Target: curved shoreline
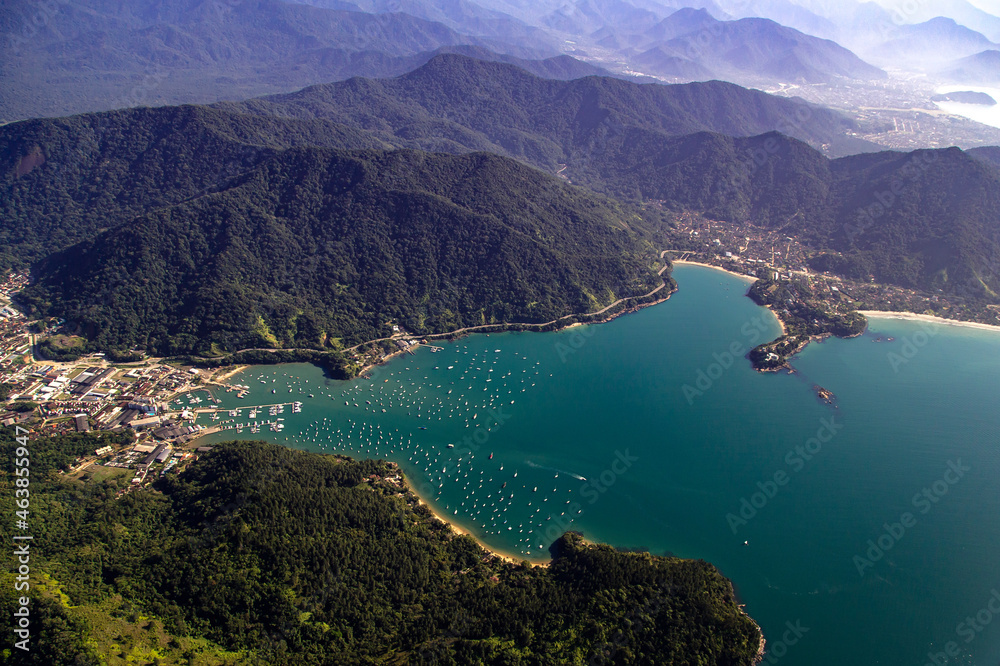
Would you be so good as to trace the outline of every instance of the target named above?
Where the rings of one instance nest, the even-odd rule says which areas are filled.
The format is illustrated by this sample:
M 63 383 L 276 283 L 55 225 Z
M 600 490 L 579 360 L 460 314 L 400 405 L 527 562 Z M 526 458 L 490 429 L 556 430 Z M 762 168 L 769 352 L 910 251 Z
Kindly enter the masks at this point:
M 890 319 L 928 322 L 989 331 L 1000 333 L 1000 325 L 996 325 L 950 319 L 932 315 L 920 314 L 908 312 L 890 311 L 866 310 L 858 310 L 859 313 L 870 319 Z
M 700 262 L 685 260 L 672 260 L 671 263 L 675 265 L 690 265 L 704 267 L 723 272 L 727 274 L 740 279 L 750 284 L 756 281 L 758 278 L 747 275 L 746 274 L 738 273 L 713 265 Z
M 411 483 L 408 477 L 404 476 L 406 487 L 417 499 L 419 503 L 427 508 L 437 520 L 445 524 L 459 536 L 468 536 L 475 540 L 480 547 L 492 555 L 509 563 L 518 565 L 526 561 L 533 566 L 547 567 L 551 564 L 551 559 L 542 560 L 521 556 L 497 549 L 484 543 L 481 538 L 451 521 L 436 510 L 435 506 L 420 494 Z

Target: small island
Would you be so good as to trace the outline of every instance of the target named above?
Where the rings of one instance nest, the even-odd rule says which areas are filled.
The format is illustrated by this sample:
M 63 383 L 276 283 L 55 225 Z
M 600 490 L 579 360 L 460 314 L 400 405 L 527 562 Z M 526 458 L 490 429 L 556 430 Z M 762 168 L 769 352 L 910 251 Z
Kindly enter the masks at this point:
M 931 97 L 931 100 L 935 102 L 951 102 L 989 106 L 994 106 L 998 103 L 993 97 L 986 93 L 971 91 L 958 91 L 954 92 L 938 94 Z

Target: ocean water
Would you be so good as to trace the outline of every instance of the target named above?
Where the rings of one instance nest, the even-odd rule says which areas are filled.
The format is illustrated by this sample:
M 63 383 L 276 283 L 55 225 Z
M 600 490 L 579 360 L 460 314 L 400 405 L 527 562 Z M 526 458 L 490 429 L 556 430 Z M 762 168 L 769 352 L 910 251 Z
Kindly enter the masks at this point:
M 947 112 L 956 114 L 993 127 L 1000 127 L 1000 89 L 981 86 L 951 85 L 938 88 L 936 93 L 948 93 L 962 91 L 982 92 L 991 96 L 999 104 L 991 106 L 978 104 L 969 104 L 953 102 L 934 102 L 937 107 Z
M 1000 647 L 1000 333 L 898 320 L 874 319 L 866 336 L 811 344 L 794 360 L 795 374 L 756 374 L 743 356 L 750 347 L 779 333 L 775 318 L 745 297 L 746 283 L 721 271 L 680 265 L 674 272 L 680 288 L 667 302 L 604 324 L 548 333 L 514 333 L 472 336 L 398 358 L 362 380 L 329 381 L 312 365 L 253 367 L 230 380 L 251 387 L 246 399 L 215 391 L 225 409 L 242 409 L 235 422 L 248 423 L 248 406 L 302 401 L 302 413 L 261 411 L 255 420 L 283 419 L 284 429 L 217 433 L 206 440 L 263 438 L 308 450 L 383 457 L 399 462 L 416 488 L 441 513 L 496 549 L 529 559 L 545 559 L 551 541 L 570 528 L 594 541 L 711 561 L 729 578 L 768 640 L 768 663 L 817 666 L 856 664 L 915 665 L 939 663 L 997 666 Z M 816 398 L 815 384 L 834 392 L 835 407 Z

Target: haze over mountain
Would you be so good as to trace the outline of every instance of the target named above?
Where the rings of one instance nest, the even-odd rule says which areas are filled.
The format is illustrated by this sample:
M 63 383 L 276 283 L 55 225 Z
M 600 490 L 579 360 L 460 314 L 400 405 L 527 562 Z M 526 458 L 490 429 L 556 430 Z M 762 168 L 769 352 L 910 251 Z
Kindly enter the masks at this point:
M 890 2 L 883 3 L 896 23 L 918 23 L 925 22 L 937 17 L 949 18 L 970 29 L 981 33 L 994 42 L 1000 42 L 1000 6 L 989 2 L 983 3 L 984 8 L 980 8 L 965 0 L 935 0 L 931 2 L 896 3 Z M 992 5 L 992 12 L 984 9 Z
M 5 85 L 0 93 L 0 118 L 7 120 L 131 106 L 238 99 L 361 75 L 380 77 L 405 73 L 436 53 L 461 47 L 475 47 L 480 58 L 488 51 L 525 60 L 543 59 L 562 54 L 582 57 L 595 66 L 620 71 L 624 60 L 652 74 L 679 80 L 726 79 L 741 83 L 820 82 L 843 77 L 864 80 L 884 76 L 843 48 L 774 22 L 755 20 L 713 22 L 731 16 L 713 2 L 586 0 L 574 2 L 509 3 L 490 0 L 311 0 L 306 4 L 265 0 L 189 0 L 173 3 L 162 0 L 142 0 L 122 6 L 112 0 L 80 0 L 71 4 L 58 3 L 41 13 L 29 0 L 15 0 L 0 9 L 0 24 L 11 37 L 3 45 Z M 706 10 L 689 31 L 666 35 L 661 22 L 687 6 Z M 784 12 L 807 23 L 808 11 Z M 772 0 L 774 12 L 792 7 Z
M 903 68 L 918 66 L 926 67 L 999 47 L 981 34 L 956 23 L 953 19 L 939 17 L 920 24 L 899 26 L 887 34 L 884 42 L 863 52 L 871 61 L 888 66 L 892 65 Z
M 633 52 L 637 52 L 636 69 L 645 68 L 652 74 L 675 76 L 679 63 L 690 63 L 704 70 L 709 76 L 738 80 L 777 81 L 807 83 L 830 82 L 842 78 L 864 80 L 885 78 L 885 73 L 866 63 L 846 49 L 831 41 L 816 38 L 766 19 L 746 18 L 735 21 L 717 21 L 705 10 L 682 9 L 642 33 L 625 36 L 613 33 L 603 36 L 601 44 L 628 44 Z
M 576 154 L 592 155 L 607 141 L 634 127 L 671 136 L 707 130 L 741 137 L 777 130 L 838 153 L 875 148 L 853 137 L 858 125 L 838 113 L 792 99 L 780 98 L 719 81 L 668 86 L 593 77 L 572 81 L 545 81 L 509 65 L 484 62 L 456 55 L 441 55 L 411 73 L 393 79 L 348 81 L 311 87 L 299 92 L 236 103 L 219 103 L 218 108 L 247 113 L 308 119 L 323 118 L 378 132 L 387 142 L 403 139 L 425 149 L 491 150 L 527 160 L 551 171 L 568 163 L 567 175 L 575 181 L 586 173 L 577 173 Z
M 528 25 L 505 13 L 494 11 L 468 0 L 359 0 L 348 2 L 340 0 L 306 0 L 301 3 L 327 9 L 356 11 L 377 14 L 401 13 L 441 24 L 459 33 L 483 37 L 491 37 L 508 44 L 535 44 L 555 49 L 555 40 L 542 30 Z
M 955 82 L 988 86 L 1000 86 L 1000 50 L 987 50 L 958 60 L 938 72 L 940 76 Z
M 471 46 L 511 56 L 531 58 L 557 56 L 558 51 L 537 34 L 526 35 L 522 45 L 459 33 L 438 23 L 400 13 L 376 14 L 318 8 L 269 0 L 227 3 L 217 0 L 148 0 L 123 4 L 110 0 L 83 0 L 69 4 L 54 3 L 55 13 L 44 15 L 40 29 L 31 19 L 38 12 L 33 3 L 19 0 L 0 9 L 0 25 L 9 36 L 2 44 L 4 86 L 0 87 L 0 117 L 7 120 L 132 106 L 239 99 L 362 74 L 377 76 L 401 74 L 420 64 L 440 47 Z
M 822 252 L 814 267 L 906 286 L 994 298 L 1000 289 L 992 258 L 1000 255 L 1000 170 L 958 149 L 862 155 L 831 161 L 805 143 L 771 131 L 799 112 L 811 114 L 785 129 L 815 136 L 851 126 L 834 113 L 719 82 L 661 87 L 593 77 L 566 82 L 539 79 L 508 65 L 444 54 L 407 76 L 381 81 L 357 79 L 239 104 L 132 110 L 12 124 L 0 129 L 0 152 L 6 165 L 3 245 L 12 260 L 36 257 L 38 283 L 23 296 L 34 308 L 82 323 L 88 336 L 109 347 L 147 346 L 159 351 L 317 344 L 372 337 L 390 317 L 420 332 L 493 321 L 544 321 L 569 312 L 587 311 L 650 289 L 659 217 L 634 217 L 638 210 L 569 186 L 510 159 L 479 154 L 455 157 L 409 152 L 342 153 L 329 148 L 430 148 L 459 153 L 487 149 L 537 164 L 603 193 L 662 208 L 777 229 Z
M 721 8 L 734 17 L 764 17 L 812 35 L 836 41 L 868 61 L 881 66 L 906 70 L 915 63 L 921 67 L 972 54 L 1000 41 L 1000 16 L 990 14 L 963 0 L 938 0 L 910 3 L 887 2 L 882 5 L 872 2 L 812 0 L 719 0 Z
M 719 4 L 726 18 L 734 19 L 751 18 L 767 18 L 810 35 L 827 39 L 838 39 L 840 28 L 836 22 L 818 14 L 792 0 L 719 0 Z

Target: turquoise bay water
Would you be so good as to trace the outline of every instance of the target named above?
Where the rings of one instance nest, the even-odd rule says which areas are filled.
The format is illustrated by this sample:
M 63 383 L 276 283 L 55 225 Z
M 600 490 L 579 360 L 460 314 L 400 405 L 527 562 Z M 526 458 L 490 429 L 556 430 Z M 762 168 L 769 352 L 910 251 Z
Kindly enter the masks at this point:
M 474 336 L 398 359 L 359 380 L 337 383 L 307 364 L 252 368 L 231 380 L 252 387 L 246 399 L 217 391 L 226 409 L 242 408 L 237 422 L 247 423 L 247 406 L 302 400 L 302 413 L 284 409 L 284 432 L 242 430 L 239 438 L 264 438 L 308 450 L 383 457 L 399 462 L 415 486 L 439 511 L 498 550 L 542 560 L 551 541 L 566 529 L 580 530 L 591 540 L 710 561 L 733 581 L 748 613 L 759 622 L 768 640 L 770 663 L 818 666 L 850 664 L 915 665 L 936 663 L 996 665 L 1000 652 L 1000 575 L 997 553 L 1000 548 L 1000 333 L 874 318 L 868 335 L 811 345 L 795 359 L 796 374 L 755 374 L 741 354 L 778 331 L 776 319 L 745 297 L 746 283 L 714 270 L 680 265 L 674 273 L 681 289 L 667 302 L 605 324 L 543 334 L 519 333 Z M 836 393 L 836 409 L 817 400 L 813 383 Z M 237 437 L 230 431 L 208 437 L 217 442 Z M 263 409 L 256 420 L 276 419 Z

